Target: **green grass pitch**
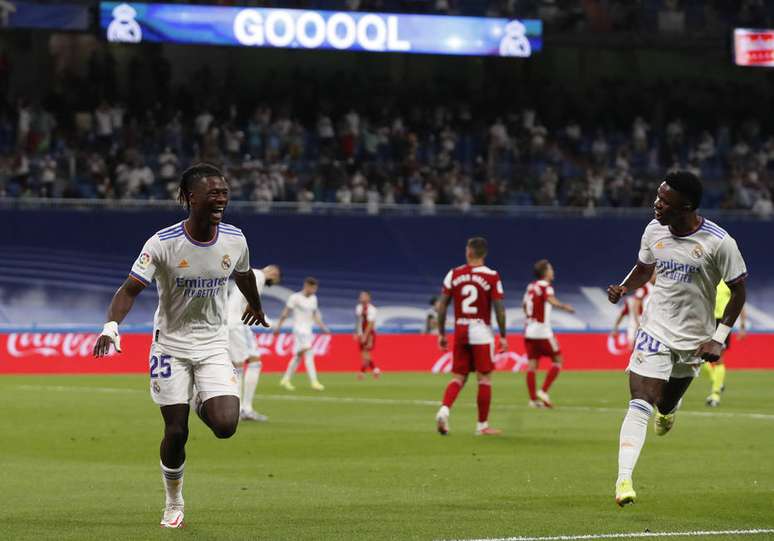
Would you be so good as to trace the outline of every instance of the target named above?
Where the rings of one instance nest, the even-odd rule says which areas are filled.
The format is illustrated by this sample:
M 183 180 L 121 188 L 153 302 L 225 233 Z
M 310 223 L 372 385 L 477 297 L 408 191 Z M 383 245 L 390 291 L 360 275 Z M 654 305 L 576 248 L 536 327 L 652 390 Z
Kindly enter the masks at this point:
M 381 380 L 356 381 L 353 374 L 322 374 L 325 393 L 309 391 L 303 373 L 296 378 L 297 392 L 280 390 L 276 374 L 262 376 L 255 407 L 270 416 L 269 424 L 241 424 L 235 438 L 217 441 L 199 420 L 192 417 L 185 483 L 186 529 L 163 532 L 158 526 L 163 500 L 158 461 L 161 419 L 149 396 L 145 376 L 3 376 L 0 385 L 0 539 L 113 540 L 119 539 L 426 540 L 589 534 L 621 532 L 721 530 L 774 527 L 774 372 L 729 372 L 722 407 L 710 411 L 703 402 L 709 383 L 699 378 L 691 387 L 672 433 L 657 438 L 651 428 L 634 478 L 639 502 L 622 510 L 612 500 L 617 467 L 618 430 L 629 399 L 624 373 L 563 373 L 553 388 L 557 409 L 542 411 L 528 409 L 523 374 L 495 374 L 491 424 L 504 430 L 502 438 L 475 437 L 475 386 L 466 387 L 452 412 L 450 436 L 441 438 L 434 430 L 434 415 L 448 377 L 425 374 L 385 374 Z M 764 534 L 745 539 L 771 539 Z

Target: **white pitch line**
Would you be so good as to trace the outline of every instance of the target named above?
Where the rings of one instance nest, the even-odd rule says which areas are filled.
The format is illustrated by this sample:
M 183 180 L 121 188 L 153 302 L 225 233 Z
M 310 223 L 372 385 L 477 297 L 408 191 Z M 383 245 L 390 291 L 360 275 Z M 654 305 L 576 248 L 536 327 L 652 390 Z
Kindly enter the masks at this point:
M 290 395 L 256 394 L 256 400 L 280 401 L 343 403 L 380 405 L 438 406 L 439 402 L 435 400 L 409 399 L 398 399 L 358 397 L 318 396 Z M 121 388 L 78 386 L 28 385 L 17 385 L 16 388 L 24 390 L 51 391 L 67 391 L 107 393 L 145 393 L 148 391 L 131 388 Z M 747 412 L 725 412 L 681 411 L 680 416 L 690 416 L 714 418 L 722 417 L 727 418 L 745 418 L 763 420 L 774 420 L 774 414 Z M 617 408 L 581 406 L 560 406 L 557 411 L 562 410 L 601 413 L 625 413 L 625 407 Z M 496 409 L 513 410 L 526 410 L 526 408 L 515 404 L 499 404 Z
M 494 538 L 486 538 L 459 540 L 457 541 L 567 541 L 584 540 L 607 539 L 629 539 L 646 538 L 669 537 L 691 537 L 710 536 L 733 535 L 757 535 L 770 534 L 774 533 L 774 529 L 748 529 L 744 530 L 717 530 L 697 531 L 675 532 L 645 532 L 598 534 L 572 535 L 542 536 L 525 536 Z

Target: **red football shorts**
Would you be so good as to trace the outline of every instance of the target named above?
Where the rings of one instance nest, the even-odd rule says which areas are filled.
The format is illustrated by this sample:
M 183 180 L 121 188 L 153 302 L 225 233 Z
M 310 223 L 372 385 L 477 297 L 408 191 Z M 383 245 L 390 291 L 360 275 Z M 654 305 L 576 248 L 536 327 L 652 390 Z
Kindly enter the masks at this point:
M 453 361 L 452 372 L 461 375 L 466 375 L 474 371 L 484 373 L 488 373 L 494 370 L 493 353 L 493 346 L 490 344 L 470 344 L 464 343 L 460 340 L 455 340 L 453 352 Z
M 535 339 L 525 338 L 525 347 L 528 359 L 539 359 L 542 357 L 552 357 L 560 354 L 561 353 L 558 341 L 555 337 L 553 337 L 546 339 Z
M 375 341 L 375 335 L 376 334 L 372 333 L 367 336 L 365 340 L 359 341 L 359 345 L 360 351 L 372 351 L 374 347 Z

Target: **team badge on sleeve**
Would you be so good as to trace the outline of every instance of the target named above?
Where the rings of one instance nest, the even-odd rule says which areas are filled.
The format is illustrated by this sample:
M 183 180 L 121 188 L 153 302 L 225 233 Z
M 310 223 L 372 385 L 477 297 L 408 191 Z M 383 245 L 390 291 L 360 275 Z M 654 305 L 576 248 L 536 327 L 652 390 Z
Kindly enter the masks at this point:
M 138 259 L 138 266 L 144 269 L 146 269 L 150 263 L 151 262 L 151 258 L 150 254 L 149 254 L 145 252 L 141 253 Z
M 224 255 L 221 264 L 223 270 L 229 270 L 231 266 L 231 260 L 229 255 Z

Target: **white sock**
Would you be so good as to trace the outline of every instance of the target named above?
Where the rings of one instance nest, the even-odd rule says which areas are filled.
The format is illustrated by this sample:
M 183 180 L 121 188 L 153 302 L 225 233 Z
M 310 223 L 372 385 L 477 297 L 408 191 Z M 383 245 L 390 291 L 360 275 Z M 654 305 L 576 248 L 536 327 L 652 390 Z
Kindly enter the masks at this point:
M 311 348 L 304 353 L 304 358 L 305 368 L 308 374 L 309 378 L 311 382 L 317 382 L 317 373 L 314 359 L 314 355 Z
M 183 478 L 185 463 L 177 468 L 168 468 L 162 463 L 160 463 L 165 490 L 165 505 L 183 505 L 184 502 L 182 494 L 183 484 Z
M 619 463 L 618 482 L 624 479 L 631 479 L 633 471 L 646 438 L 648 424 L 653 411 L 653 406 L 644 400 L 640 399 L 634 399 L 629 402 L 629 408 L 621 426 L 619 446 Z
M 294 355 L 293 359 L 289 362 L 283 379 L 289 381 L 292 377 L 296 370 L 298 365 L 300 364 L 300 358 L 301 354 L 299 353 Z
M 258 384 L 262 366 L 261 360 L 256 362 L 252 362 L 247 365 L 244 375 L 244 389 L 243 393 L 244 399 L 242 403 L 242 408 L 246 411 L 253 411 L 253 401 L 256 390 Z
M 488 421 L 484 421 L 486 422 L 477 422 L 477 431 L 480 431 L 484 429 L 488 428 Z

